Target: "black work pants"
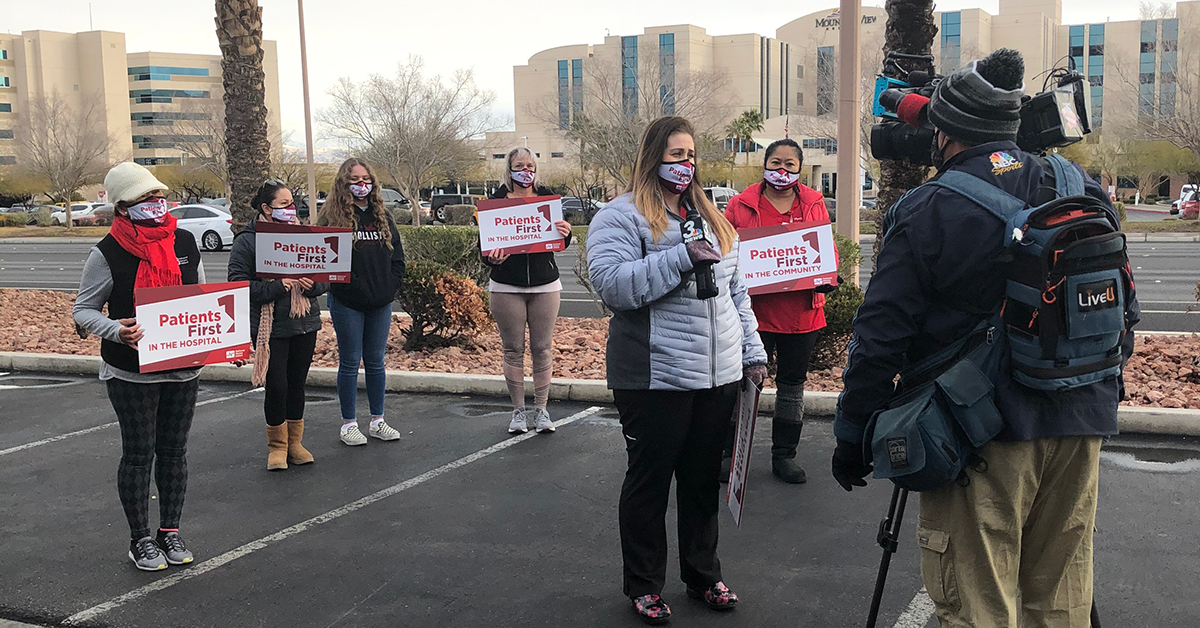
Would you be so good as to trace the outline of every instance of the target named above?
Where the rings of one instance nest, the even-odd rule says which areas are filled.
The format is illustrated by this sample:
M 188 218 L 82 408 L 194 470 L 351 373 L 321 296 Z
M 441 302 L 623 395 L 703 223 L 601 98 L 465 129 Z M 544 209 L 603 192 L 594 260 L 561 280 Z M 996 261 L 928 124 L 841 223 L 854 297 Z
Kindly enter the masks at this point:
M 667 556 L 665 520 L 672 477 L 676 480 L 676 490 L 681 577 L 688 586 L 708 588 L 723 579 L 717 554 L 718 520 L 722 491 L 719 483 L 721 453 L 737 400 L 737 383 L 711 389 L 685 392 L 638 390 L 613 390 L 628 454 L 628 468 L 621 492 L 619 514 L 624 570 L 623 592 L 630 597 L 661 593 L 665 584 Z
M 264 408 L 267 425 L 272 426 L 282 425 L 287 420 L 296 420 L 303 419 L 305 403 L 305 384 L 313 357 L 318 333 L 314 332 L 286 338 L 270 338 L 270 358 L 266 378 Z

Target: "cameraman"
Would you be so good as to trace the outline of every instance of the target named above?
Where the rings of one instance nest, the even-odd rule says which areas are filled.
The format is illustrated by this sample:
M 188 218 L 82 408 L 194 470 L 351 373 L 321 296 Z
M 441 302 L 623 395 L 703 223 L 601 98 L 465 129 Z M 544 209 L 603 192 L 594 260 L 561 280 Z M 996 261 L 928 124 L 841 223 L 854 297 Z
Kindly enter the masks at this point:
M 979 453 L 988 464 L 968 471 L 966 487 L 956 483 L 921 494 L 918 530 L 923 580 L 943 628 L 1006 628 L 1013 626 L 1087 628 L 1092 599 L 1092 539 L 1097 501 L 1099 451 L 1102 437 L 1117 433 L 1117 406 L 1123 393 L 1119 379 L 1048 394 L 1015 383 L 1006 358 L 996 381 L 995 401 L 1005 421 L 1005 430 Z M 1001 307 L 1008 266 L 1002 258 L 1005 226 L 985 210 L 955 192 L 926 185 L 916 189 L 890 209 L 886 235 L 866 297 L 857 315 L 834 426 L 838 444 L 833 457 L 833 475 L 847 492 L 873 470 L 863 446 L 864 426 L 892 395 L 896 375 L 905 367 L 951 344 Z M 967 173 L 1035 206 L 1054 198 L 1050 170 L 1039 157 L 1020 150 L 1015 142 L 1020 124 L 1024 63 L 1018 51 L 1003 49 L 953 72 L 938 84 L 929 104 L 929 118 L 936 129 L 931 152 L 940 177 L 952 169 Z M 1102 188 L 1085 176 L 1085 192 L 1112 207 Z M 1130 331 L 1140 316 L 1136 299 L 1130 299 L 1125 321 Z M 1125 335 L 1125 356 L 1132 354 L 1133 334 Z

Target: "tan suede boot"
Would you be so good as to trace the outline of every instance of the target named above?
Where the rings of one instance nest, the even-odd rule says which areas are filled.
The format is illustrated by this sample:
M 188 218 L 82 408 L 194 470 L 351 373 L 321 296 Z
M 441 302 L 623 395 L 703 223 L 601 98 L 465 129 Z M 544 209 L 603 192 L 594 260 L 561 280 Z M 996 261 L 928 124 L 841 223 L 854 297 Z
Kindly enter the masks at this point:
M 302 440 L 304 428 L 304 419 L 288 420 L 287 425 L 288 439 L 287 458 L 289 462 L 299 465 L 312 463 L 314 459 L 313 455 L 302 445 Z
M 288 456 L 288 429 L 286 425 L 273 426 L 267 425 L 266 432 L 268 439 L 268 450 L 269 448 L 267 467 L 268 470 L 284 470 L 288 468 L 287 460 Z

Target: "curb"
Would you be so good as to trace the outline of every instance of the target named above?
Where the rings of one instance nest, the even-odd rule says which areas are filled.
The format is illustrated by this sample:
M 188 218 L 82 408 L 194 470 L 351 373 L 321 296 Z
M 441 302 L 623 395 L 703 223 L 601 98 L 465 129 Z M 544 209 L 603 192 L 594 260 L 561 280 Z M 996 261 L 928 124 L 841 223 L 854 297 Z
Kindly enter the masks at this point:
M 508 397 L 504 376 L 492 375 L 435 373 L 387 370 L 386 391 L 397 393 L 430 393 Z M 1118 414 L 1119 428 L 1122 433 L 1132 433 L 1200 437 L 1200 410 L 1121 406 Z M 0 369 L 80 375 L 95 375 L 102 359 L 98 356 L 85 356 L 16 352 L 0 352 Z M 603 380 L 557 379 L 551 385 L 550 398 L 554 400 L 593 403 L 612 403 L 612 394 Z M 239 368 L 228 365 L 212 365 L 204 368 L 200 375 L 203 381 L 250 383 L 251 368 Z M 838 392 L 807 392 L 805 396 L 805 413 L 813 416 L 830 417 L 834 415 Z M 332 388 L 336 386 L 337 369 L 330 367 L 313 367 L 309 373 L 307 385 Z M 775 403 L 775 390 L 763 390 L 759 405 L 760 413 L 772 413 Z M 365 377 L 360 371 L 358 384 L 365 387 Z M 527 388 L 533 384 L 527 379 Z

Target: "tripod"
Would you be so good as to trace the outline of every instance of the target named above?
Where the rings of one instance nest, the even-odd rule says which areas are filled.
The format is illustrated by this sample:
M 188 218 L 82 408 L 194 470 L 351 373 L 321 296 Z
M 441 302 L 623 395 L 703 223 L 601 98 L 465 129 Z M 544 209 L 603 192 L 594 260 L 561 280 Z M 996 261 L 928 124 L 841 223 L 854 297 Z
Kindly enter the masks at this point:
M 881 560 L 867 621 L 866 628 L 876 628 L 879 610 L 892 555 L 896 553 L 899 543 L 899 538 L 903 517 L 909 494 L 909 490 L 894 486 L 888 511 L 885 517 L 880 523 L 877 542 L 884 551 Z M 1093 599 L 1090 622 L 1092 628 L 1101 628 L 1097 607 Z

